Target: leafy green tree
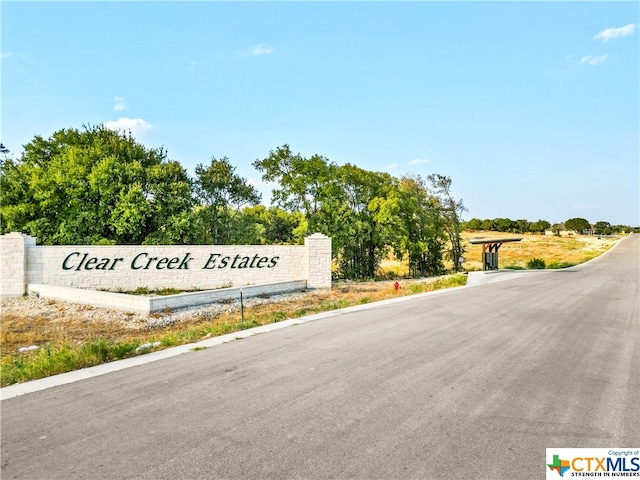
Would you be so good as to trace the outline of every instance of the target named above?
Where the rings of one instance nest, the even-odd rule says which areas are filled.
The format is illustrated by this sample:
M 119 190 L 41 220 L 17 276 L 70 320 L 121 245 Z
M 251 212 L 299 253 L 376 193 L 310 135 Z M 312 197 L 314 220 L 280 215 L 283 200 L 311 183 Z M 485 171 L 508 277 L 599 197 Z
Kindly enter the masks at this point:
M 262 227 L 262 233 L 258 243 L 267 244 L 299 244 L 305 240 L 295 233 L 298 228 L 301 224 L 303 216 L 300 212 L 290 212 L 274 206 L 268 208 L 263 205 L 257 205 L 243 208 L 243 215 L 249 218 L 254 222 Z
M 255 161 L 252 165 L 262 173 L 262 177 L 264 181 L 276 183 L 279 187 L 272 190 L 272 202 L 289 212 L 299 211 L 304 215 L 307 222 L 308 234 L 316 232 L 327 234 L 326 222 L 320 214 L 324 203 L 331 198 L 336 191 L 336 165 L 319 155 L 314 155 L 310 158 L 305 158 L 298 154 L 293 154 L 289 146 L 285 144 L 274 151 L 270 151 L 269 156 Z
M 212 156 L 210 164 L 205 167 L 202 163 L 196 166 L 195 192 L 198 199 L 206 208 L 205 213 L 209 217 L 208 230 L 213 244 L 227 244 L 232 242 L 232 224 L 238 215 L 241 208 L 246 205 L 257 205 L 260 201 L 260 195 L 253 186 L 249 185 L 245 179 L 235 173 L 235 169 L 226 156 L 219 160 Z
M 551 229 L 554 234 L 554 235 L 559 236 L 562 230 L 565 230 L 566 226 L 562 223 L 556 223 L 551 226 Z
M 308 158 L 293 153 L 287 144 L 271 152 L 267 158 L 254 162 L 254 167 L 261 171 L 263 180 L 276 183 L 278 187 L 273 190 L 273 202 L 287 213 L 300 212 L 303 216 L 294 232 L 295 237 L 317 232 L 332 236 L 333 255 L 339 267 L 339 274 L 346 278 L 373 278 L 382 259 L 392 250 L 399 252 L 408 244 L 406 214 L 404 210 L 407 206 L 407 195 L 400 190 L 398 180 L 388 174 L 368 171 L 350 164 L 338 166 L 318 154 Z
M 31 200 L 29 193 L 25 188 L 29 181 L 29 172 L 22 168 L 20 162 L 12 158 L 5 158 L 0 165 L 0 229 L 1 233 L 6 233 L 12 231 L 24 231 L 23 226 L 33 218 L 35 210 L 35 206 Z
M 443 220 L 445 230 L 449 238 L 450 246 L 449 255 L 454 267 L 453 268 L 456 273 L 461 269 L 459 259 L 462 257 L 463 251 L 460 234 L 461 230 L 461 216 L 467 210 L 462 200 L 456 200 L 451 191 L 451 178 L 438 174 L 432 174 L 427 177 L 430 183 L 435 196 L 438 200 L 440 205 L 440 213 Z
M 48 139 L 37 136 L 24 147 L 24 151 L 18 161 L 2 162 L 2 194 L 0 212 L 3 232 L 14 230 L 24 232 L 37 237 L 42 244 L 79 244 L 102 243 L 140 244 L 164 227 L 169 238 L 173 235 L 170 225 L 192 207 L 191 183 L 186 171 L 176 162 L 168 161 L 164 149 L 148 149 L 136 142 L 130 133 L 115 132 L 101 126 L 85 126 L 83 130 L 65 129 L 57 131 Z
M 485 231 L 496 231 L 497 229 L 495 225 L 494 220 L 490 219 L 484 219 L 482 222 L 482 227 L 481 229 Z
M 255 222 L 253 218 L 242 211 L 234 215 L 230 228 L 228 242 L 231 245 L 258 245 L 265 244 L 265 228 L 261 223 Z
M 512 220 L 508 218 L 495 218 L 493 223 L 497 231 L 502 232 L 513 232 L 517 227 L 517 223 Z
M 529 226 L 529 231 L 535 234 L 544 234 L 545 231 L 551 227 L 551 225 L 548 221 L 542 220 L 538 220 L 538 221 L 530 223 Z
M 613 229 L 609 222 L 603 221 L 598 221 L 594 226 L 594 233 L 601 235 L 610 235 L 613 233 Z
M 385 173 L 368 171 L 350 164 L 338 166 L 318 154 L 308 158 L 293 154 L 288 144 L 271 151 L 267 158 L 254 162 L 254 166 L 263 173 L 263 180 L 276 183 L 277 187 L 273 192 L 273 202 L 287 212 L 301 211 L 303 218 L 295 232 L 299 233 L 306 223 L 306 233 L 321 232 L 332 237 L 333 253 L 339 267 L 339 274 L 346 278 L 373 278 L 381 260 L 393 250 L 398 255 L 409 254 L 412 272 L 420 274 L 442 272 L 443 231 L 453 242 L 457 268 L 462 249 L 460 242 L 460 213 L 465 210 L 461 201 L 454 200 L 450 194 L 450 178 L 439 176 L 429 176 L 436 193 L 431 195 L 420 177 L 406 178 L 401 181 Z
M 469 230 L 482 230 L 483 228 L 483 221 L 477 218 L 473 218 L 468 221 L 464 223 L 463 228 Z
M 529 231 L 529 226 L 530 224 L 528 220 L 524 219 L 519 219 L 514 223 L 516 223 L 516 227 L 515 231 L 518 233 L 523 234 Z
M 400 207 L 400 195 L 394 178 L 385 173 L 371 172 L 347 163 L 337 169 L 337 183 L 339 187 L 325 204 L 323 216 L 331 227 L 331 235 L 335 240 L 338 262 L 342 274 L 345 278 L 364 279 L 374 277 L 381 261 L 393 247 L 397 248 L 401 237 L 402 225 L 399 217 Z
M 572 218 L 564 222 L 565 226 L 568 230 L 572 230 L 578 233 L 580 233 L 586 230 L 591 230 L 591 225 L 587 220 L 583 218 L 578 217 L 576 218 Z
M 399 188 L 403 198 L 400 216 L 404 223 L 404 229 L 406 236 L 404 247 L 408 253 L 410 275 L 415 276 L 437 275 L 444 271 L 443 257 L 444 237 L 443 223 L 439 213 L 439 203 L 437 199 L 430 196 L 424 180 L 420 175 L 401 177 Z

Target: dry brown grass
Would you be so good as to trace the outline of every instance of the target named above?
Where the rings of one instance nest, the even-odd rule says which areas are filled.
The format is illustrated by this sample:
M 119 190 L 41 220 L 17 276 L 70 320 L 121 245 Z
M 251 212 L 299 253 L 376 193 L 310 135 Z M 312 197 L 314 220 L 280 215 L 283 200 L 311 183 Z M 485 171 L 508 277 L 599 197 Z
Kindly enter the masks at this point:
M 596 236 L 570 235 L 552 236 L 526 234 L 522 235 L 498 232 L 476 231 L 476 232 L 462 232 L 463 247 L 465 251 L 463 268 L 468 271 L 482 270 L 482 246 L 470 244 L 468 240 L 475 239 L 523 238 L 520 242 L 506 243 L 499 249 L 499 268 L 525 268 L 528 261 L 534 258 L 542 258 L 548 266 L 554 263 L 565 264 L 579 264 L 594 258 L 610 248 L 617 242 L 618 238 L 600 238 Z M 400 261 L 390 258 L 381 262 L 379 273 L 381 277 L 394 278 L 402 278 L 408 276 L 408 266 L 406 261 Z M 445 262 L 447 269 L 452 267 L 451 262 Z
M 82 344 L 100 339 L 115 343 L 132 342 L 144 343 L 151 338 L 206 326 L 211 327 L 218 325 L 237 323 L 240 319 L 240 312 L 236 310 L 219 314 L 214 318 L 197 315 L 164 328 L 148 328 L 141 315 L 61 302 L 52 300 L 26 298 L 2 302 L 0 345 L 2 356 L 19 354 L 19 348 L 33 345 L 40 346 L 51 344 Z M 303 295 L 255 306 L 245 306 L 244 312 L 245 318 L 263 324 L 328 310 L 377 301 L 409 294 L 416 290 L 415 284 L 422 291 L 429 291 L 429 285 L 437 279 L 404 280 L 398 292 L 394 288 L 394 281 L 376 282 L 337 282 L 331 290 L 307 293 Z
M 46 315 L 41 315 L 23 311 L 10 311 L 5 307 L 3 308 L 0 335 L 0 345 L 3 356 L 17 353 L 20 348 L 34 345 L 39 346 L 51 343 L 58 344 L 64 344 L 71 343 L 80 344 L 100 338 L 110 341 L 127 341 L 138 337 L 140 332 L 134 325 L 128 326 L 124 324 L 101 319 L 89 320 L 83 315 L 76 313 L 64 313 L 65 305 L 60 302 L 50 301 L 50 307 L 55 310 Z M 101 309 L 86 307 L 88 311 L 100 316 Z M 127 316 L 126 312 L 119 315 Z
M 522 238 L 521 242 L 504 243 L 499 250 L 499 268 L 506 268 L 515 266 L 524 268 L 529 260 L 536 258 L 541 258 L 549 265 L 555 263 L 565 263 L 578 264 L 589 260 L 599 255 L 613 246 L 618 239 L 612 238 L 601 238 L 594 236 L 573 235 L 569 236 L 551 236 L 527 234 L 522 235 L 493 232 L 464 232 L 463 237 L 465 241 L 465 260 L 464 267 L 468 270 L 482 270 L 482 246 L 469 244 L 469 240 L 482 237 L 486 239 L 511 238 Z

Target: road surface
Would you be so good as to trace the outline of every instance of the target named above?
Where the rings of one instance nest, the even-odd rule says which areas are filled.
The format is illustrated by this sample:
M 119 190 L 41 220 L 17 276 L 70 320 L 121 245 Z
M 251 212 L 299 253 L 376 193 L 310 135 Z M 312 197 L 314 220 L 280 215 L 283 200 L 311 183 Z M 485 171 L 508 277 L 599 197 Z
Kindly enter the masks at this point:
M 546 447 L 638 447 L 640 436 L 640 316 L 639 311 L 640 235 L 633 235 L 593 262 L 566 270 L 537 273 L 511 280 L 422 295 L 296 326 L 81 381 L 1 401 L 1 479 L 357 479 L 513 479 L 544 478 Z

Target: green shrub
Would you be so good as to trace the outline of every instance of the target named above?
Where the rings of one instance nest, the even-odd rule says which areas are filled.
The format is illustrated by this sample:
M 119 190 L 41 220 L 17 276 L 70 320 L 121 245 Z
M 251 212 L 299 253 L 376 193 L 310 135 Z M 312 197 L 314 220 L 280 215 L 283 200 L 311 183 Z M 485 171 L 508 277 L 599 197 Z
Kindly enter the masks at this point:
M 545 269 L 546 265 L 544 260 L 539 258 L 531 258 L 527 263 L 527 268 L 532 269 Z

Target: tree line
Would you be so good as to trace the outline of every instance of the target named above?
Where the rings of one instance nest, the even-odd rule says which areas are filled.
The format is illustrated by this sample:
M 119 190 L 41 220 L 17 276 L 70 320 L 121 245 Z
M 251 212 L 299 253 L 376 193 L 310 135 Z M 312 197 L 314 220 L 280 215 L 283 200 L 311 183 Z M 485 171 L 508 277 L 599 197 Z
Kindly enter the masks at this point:
M 548 231 L 558 235 L 563 231 L 567 231 L 598 235 L 609 235 L 633 232 L 639 232 L 640 228 L 626 225 L 612 225 L 608 222 L 604 221 L 599 221 L 592 224 L 586 219 L 579 217 L 575 217 L 567 220 L 561 223 L 552 224 L 545 220 L 539 220 L 531 222 L 525 219 L 513 220 L 506 218 L 484 219 L 473 218 L 462 223 L 464 230 L 472 230 L 497 231 L 501 232 L 523 234 L 527 233 L 538 234 L 543 234 Z
M 318 232 L 332 237 L 333 256 L 339 277 L 350 279 L 373 279 L 382 259 L 393 253 L 398 258 L 407 258 L 412 276 L 441 275 L 445 270 L 445 259 L 451 259 L 455 271 L 462 252 L 460 236 L 464 203 L 452 195 L 450 178 L 440 175 L 394 177 L 387 173 L 369 171 L 351 164 L 339 165 L 318 154 L 307 158 L 293 153 L 288 145 L 283 145 L 253 163 L 264 181 L 273 182 L 272 207 L 263 206 L 257 189 L 238 174 L 228 158 L 211 158 L 210 162 L 196 166 L 193 179 L 179 162 L 169 159 L 164 148 L 147 148 L 135 140 L 130 133 L 116 132 L 100 125 L 74 129 L 61 129 L 46 139 L 36 135 L 26 146 L 18 159 L 4 155 L 0 169 L 0 233 L 17 231 L 33 235 L 44 245 L 121 244 L 300 244 L 308 234 Z

